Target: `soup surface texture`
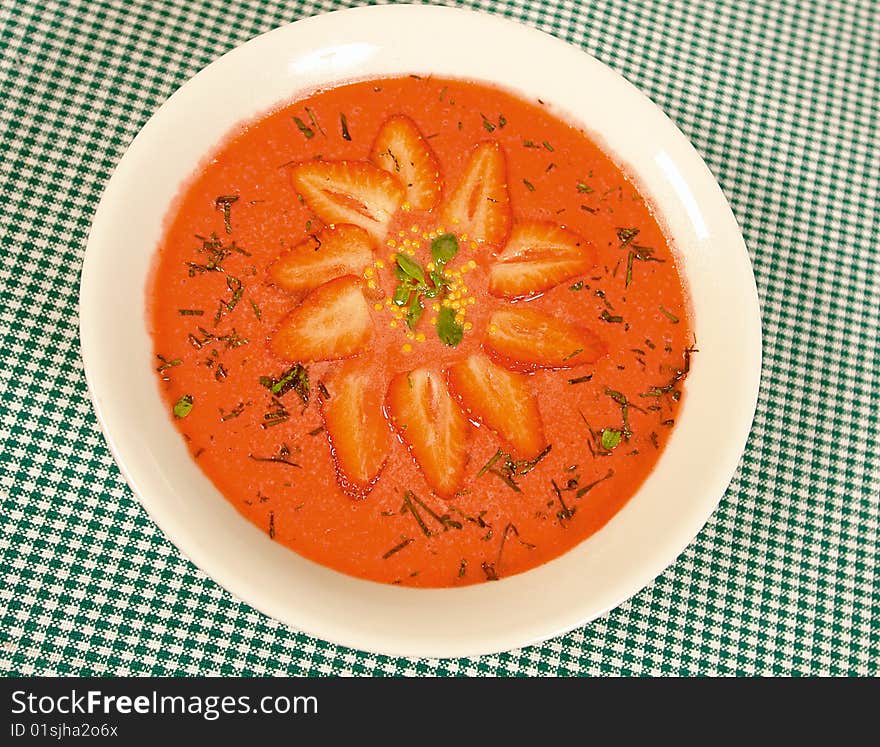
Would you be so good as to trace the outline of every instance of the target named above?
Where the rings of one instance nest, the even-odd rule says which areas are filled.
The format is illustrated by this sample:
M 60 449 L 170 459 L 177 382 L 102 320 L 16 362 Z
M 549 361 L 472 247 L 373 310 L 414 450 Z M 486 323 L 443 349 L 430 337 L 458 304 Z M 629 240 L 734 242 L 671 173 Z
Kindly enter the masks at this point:
M 693 348 L 686 301 L 673 253 L 651 210 L 631 180 L 583 131 L 556 117 L 547 105 L 478 83 L 412 76 L 350 83 L 311 94 L 235 130 L 184 188 L 170 212 L 147 293 L 160 388 L 170 414 L 198 465 L 236 509 L 276 541 L 317 562 L 356 577 L 409 586 L 453 586 L 496 580 L 543 564 L 594 534 L 629 500 L 659 460 L 680 406 Z

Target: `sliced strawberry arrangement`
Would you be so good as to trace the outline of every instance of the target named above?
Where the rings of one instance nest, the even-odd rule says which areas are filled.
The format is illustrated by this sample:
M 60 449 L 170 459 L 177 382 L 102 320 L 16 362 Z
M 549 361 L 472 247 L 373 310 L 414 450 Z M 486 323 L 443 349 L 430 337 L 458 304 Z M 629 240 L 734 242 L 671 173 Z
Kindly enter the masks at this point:
M 390 446 L 390 429 L 382 410 L 382 387 L 377 385 L 370 368 L 357 359 L 347 361 L 328 384 L 331 399 L 322 401 L 322 415 L 329 438 L 338 482 L 345 492 L 354 497 L 365 497 L 377 480 L 386 462 Z
M 461 485 L 467 460 L 466 446 L 468 427 L 466 419 L 449 393 L 441 376 L 430 369 L 421 368 L 394 376 L 388 388 L 387 403 L 394 425 L 424 474 L 428 483 L 437 493 L 448 496 L 454 493 Z
M 540 415 L 537 403 L 526 376 L 510 372 L 494 363 L 481 353 L 477 353 L 454 365 L 447 372 L 449 388 L 471 418 L 484 424 L 508 442 L 517 456 L 526 459 L 534 457 L 546 446 L 543 434 Z
M 514 224 L 509 241 L 490 270 L 489 291 L 495 296 L 512 299 L 528 297 L 543 292 L 567 280 L 587 272 L 595 265 L 597 255 L 595 247 L 591 242 L 575 233 L 547 222 L 532 222 Z
M 364 228 L 378 243 L 383 240 L 391 220 L 404 198 L 405 190 L 398 180 L 385 171 L 367 162 L 351 161 L 327 161 L 311 160 L 292 167 L 291 175 L 293 186 L 319 218 L 327 224 L 349 223 Z
M 372 146 L 370 159 L 374 164 L 397 178 L 405 188 L 405 199 L 404 206 L 419 210 L 429 210 L 435 207 L 439 201 L 442 188 L 439 163 L 435 155 L 413 120 L 403 115 L 397 115 L 387 120 L 380 130 Z
M 469 240 L 488 243 L 495 246 L 502 246 L 509 234 L 512 218 L 507 182 L 505 157 L 498 143 L 493 141 L 487 141 L 478 145 L 469 158 L 460 183 L 450 196 L 443 209 L 442 217 L 447 230 L 460 235 L 465 233 Z
M 352 357 L 362 351 L 371 337 L 372 325 L 369 308 L 361 289 L 358 279 L 350 275 L 338 278 L 318 287 L 307 295 L 300 305 L 286 316 L 271 341 L 272 350 L 281 357 L 303 363 Z
M 359 274 L 373 261 L 372 240 L 364 229 L 354 225 L 342 224 L 328 227 L 298 243 L 289 251 L 283 254 L 270 266 L 268 273 L 273 282 L 289 291 L 309 290 L 337 277 L 350 274 Z
M 484 346 L 505 367 L 519 371 L 531 371 L 537 369 L 563 369 L 596 361 L 608 351 L 605 343 L 593 332 L 585 328 L 567 323 L 549 314 L 524 308 L 513 308 L 496 310 L 490 317 Z

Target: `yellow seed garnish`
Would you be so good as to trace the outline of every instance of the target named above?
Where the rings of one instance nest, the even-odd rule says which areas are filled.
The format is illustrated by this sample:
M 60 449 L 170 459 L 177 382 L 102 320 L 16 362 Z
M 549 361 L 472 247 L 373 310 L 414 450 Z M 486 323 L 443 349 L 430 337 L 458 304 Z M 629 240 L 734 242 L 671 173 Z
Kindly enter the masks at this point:
M 424 342 L 426 338 L 425 334 L 421 332 L 420 332 L 415 335 L 415 340 L 419 342 Z
M 432 304 L 432 311 L 437 312 L 441 311 L 440 310 L 440 304 L 436 302 Z
M 497 325 L 493 325 L 490 325 L 489 330 L 491 333 L 497 333 L 498 330 Z
M 406 343 L 402 345 L 401 350 L 403 353 L 410 353 L 412 350 L 412 345 L 408 343 Z
M 404 202 L 401 207 L 404 211 L 408 211 L 412 209 L 412 205 L 408 202 Z
M 389 327 L 393 329 L 397 327 L 398 326 L 398 322 L 395 320 L 391 320 L 389 323 Z
M 400 238 L 404 238 L 406 235 L 405 231 L 401 230 L 398 233 L 398 237 Z
M 377 311 L 381 311 L 383 307 L 382 304 L 377 302 L 377 303 L 374 304 L 373 309 Z
M 434 325 L 437 323 L 437 318 L 436 316 L 432 316 L 430 319 L 431 324 Z
M 473 324 L 469 322 L 465 322 L 463 326 L 466 332 L 473 328 Z
M 396 241 L 392 238 L 386 241 L 388 247 L 392 248 L 396 247 Z
M 417 225 L 413 224 L 410 228 L 410 231 L 413 233 L 418 233 L 419 231 L 419 229 Z
M 385 267 L 385 263 L 381 260 L 376 260 L 375 265 L 377 268 L 381 269 Z
M 368 289 L 376 289 L 376 285 L 375 281 L 371 280 L 369 280 L 367 284 Z
M 469 269 L 475 269 L 477 266 L 477 262 L 472 259 L 468 261 L 467 265 Z
M 374 277 L 375 273 L 374 268 L 368 266 L 368 267 L 365 268 L 363 273 L 365 278 L 370 278 Z

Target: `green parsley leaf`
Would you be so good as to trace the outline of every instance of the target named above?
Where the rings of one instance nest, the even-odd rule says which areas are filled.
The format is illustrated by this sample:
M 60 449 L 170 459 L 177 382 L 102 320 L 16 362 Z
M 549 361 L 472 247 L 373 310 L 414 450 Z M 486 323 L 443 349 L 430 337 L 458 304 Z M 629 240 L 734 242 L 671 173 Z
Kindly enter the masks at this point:
M 406 305 L 409 301 L 410 294 L 413 290 L 412 285 L 405 281 L 399 284 L 395 290 L 393 296 L 393 303 L 397 306 L 401 307 Z
M 463 340 L 464 329 L 455 319 L 456 314 L 455 310 L 449 307 L 443 306 L 440 310 L 437 320 L 437 330 L 438 336 L 443 343 L 451 347 L 455 347 Z
M 415 260 L 404 254 L 398 252 L 396 259 L 397 266 L 405 276 L 414 280 L 421 284 L 425 284 L 425 277 L 423 269 Z M 397 277 L 401 278 L 399 272 Z
M 622 433 L 620 430 L 606 428 L 602 430 L 600 440 L 602 448 L 607 451 L 611 451 L 621 443 Z
M 193 407 L 194 398 L 190 395 L 183 395 L 175 404 L 173 407 L 173 413 L 175 417 L 181 419 L 187 417 L 190 413 Z
M 431 253 L 433 260 L 439 264 L 444 264 L 454 258 L 457 254 L 459 250 L 458 240 L 454 234 L 448 233 L 437 237 L 432 241 L 431 248 Z
M 410 330 L 414 329 L 424 310 L 422 303 L 418 294 L 414 295 L 407 311 L 406 322 Z

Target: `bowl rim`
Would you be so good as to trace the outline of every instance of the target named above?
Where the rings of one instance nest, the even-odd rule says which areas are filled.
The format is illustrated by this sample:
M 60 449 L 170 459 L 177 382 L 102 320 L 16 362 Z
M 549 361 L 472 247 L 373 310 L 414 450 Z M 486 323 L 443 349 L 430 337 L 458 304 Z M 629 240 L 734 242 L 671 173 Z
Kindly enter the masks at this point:
M 302 19 L 253 38 L 209 64 L 177 90 L 152 116 L 129 146 L 107 184 L 90 230 L 80 283 L 80 337 L 85 376 L 101 429 L 122 474 L 149 515 L 183 555 L 230 593 L 273 618 L 303 632 L 341 645 L 395 656 L 454 657 L 487 654 L 535 643 L 584 625 L 640 591 L 676 559 L 699 532 L 721 500 L 743 453 L 757 403 L 761 368 L 761 325 L 757 290 L 747 250 L 733 213 L 714 177 L 689 141 L 655 104 L 620 75 L 572 45 L 529 26 L 483 12 L 439 6 L 387 5 L 346 9 Z M 605 527 L 576 548 L 537 569 L 497 582 L 454 589 L 419 589 L 392 587 L 346 576 L 321 567 L 273 543 L 236 513 L 241 524 L 233 533 L 227 500 L 208 521 L 206 530 L 194 529 L 192 509 L 174 502 L 179 495 L 164 465 L 173 461 L 180 474 L 186 471 L 179 454 L 151 440 L 141 443 L 130 434 L 133 407 L 151 423 L 153 398 L 139 387 L 136 404 L 123 399 L 114 377 L 145 360 L 134 347 L 122 363 L 107 350 L 125 325 L 146 324 L 144 314 L 127 310 L 111 321 L 103 311 L 108 303 L 118 305 L 131 298 L 131 279 L 114 283 L 107 264 L 114 256 L 115 234 L 139 167 L 158 170 L 156 191 L 164 190 L 183 166 L 150 165 L 150 152 L 187 108 L 200 104 L 216 82 L 259 59 L 269 59 L 299 81 L 318 74 L 318 83 L 354 79 L 354 72 L 378 63 L 387 73 L 439 72 L 435 66 L 413 69 L 417 47 L 388 49 L 395 42 L 394 24 L 417 36 L 453 29 L 467 39 L 491 38 L 490 53 L 517 71 L 505 72 L 501 63 L 474 56 L 471 62 L 491 77 L 471 77 L 522 91 L 536 91 L 542 76 L 515 68 L 523 45 L 555 63 L 565 59 L 595 86 L 648 125 L 659 147 L 643 181 L 642 169 L 625 169 L 647 192 L 675 241 L 689 286 L 691 269 L 702 278 L 711 262 L 720 263 L 724 277 L 691 294 L 697 331 L 705 327 L 713 341 L 719 330 L 739 334 L 719 356 L 726 365 L 738 361 L 737 377 L 729 377 L 714 363 L 713 377 L 725 377 L 727 408 L 707 402 L 708 414 L 697 413 L 689 389 L 674 434 L 657 468 L 634 497 Z M 699 474 L 700 495 L 692 497 L 679 521 L 664 520 L 659 501 L 672 483 L 656 475 L 674 446 L 682 464 Z M 619 115 L 594 112 L 585 120 L 581 103 L 566 107 L 560 95 L 546 95 L 562 116 L 583 123 L 592 137 L 611 144 L 635 136 L 621 120 L 620 131 L 601 128 L 595 132 L 589 123 Z M 230 123 L 251 119 L 282 103 L 289 95 L 264 106 L 281 83 L 268 77 L 240 95 L 239 110 L 252 112 Z M 695 436 L 679 434 L 686 422 L 724 417 L 723 435 L 714 444 L 697 444 Z M 702 318 L 704 299 L 712 291 L 736 302 L 737 320 L 727 320 L 715 307 Z M 261 580 L 254 568 L 294 568 L 293 589 Z M 173 146 L 192 169 L 220 138 L 198 147 Z M 620 534 L 628 531 L 644 556 L 631 562 L 620 554 Z M 619 577 L 580 579 L 578 569 L 599 569 L 603 560 L 614 565 Z M 563 584 L 576 584 L 587 600 L 575 596 L 568 605 L 556 598 Z M 244 572 L 230 566 L 234 549 L 255 555 Z M 155 236 L 155 214 L 141 219 L 147 235 Z M 613 146 L 612 157 L 626 163 L 631 155 Z M 414 634 L 406 629 L 407 620 L 430 628 Z M 548 611 L 533 610 L 536 594 Z M 138 254 L 131 259 L 142 270 L 145 258 Z M 688 443 L 699 453 L 687 455 Z M 662 177 L 670 183 L 660 191 Z

